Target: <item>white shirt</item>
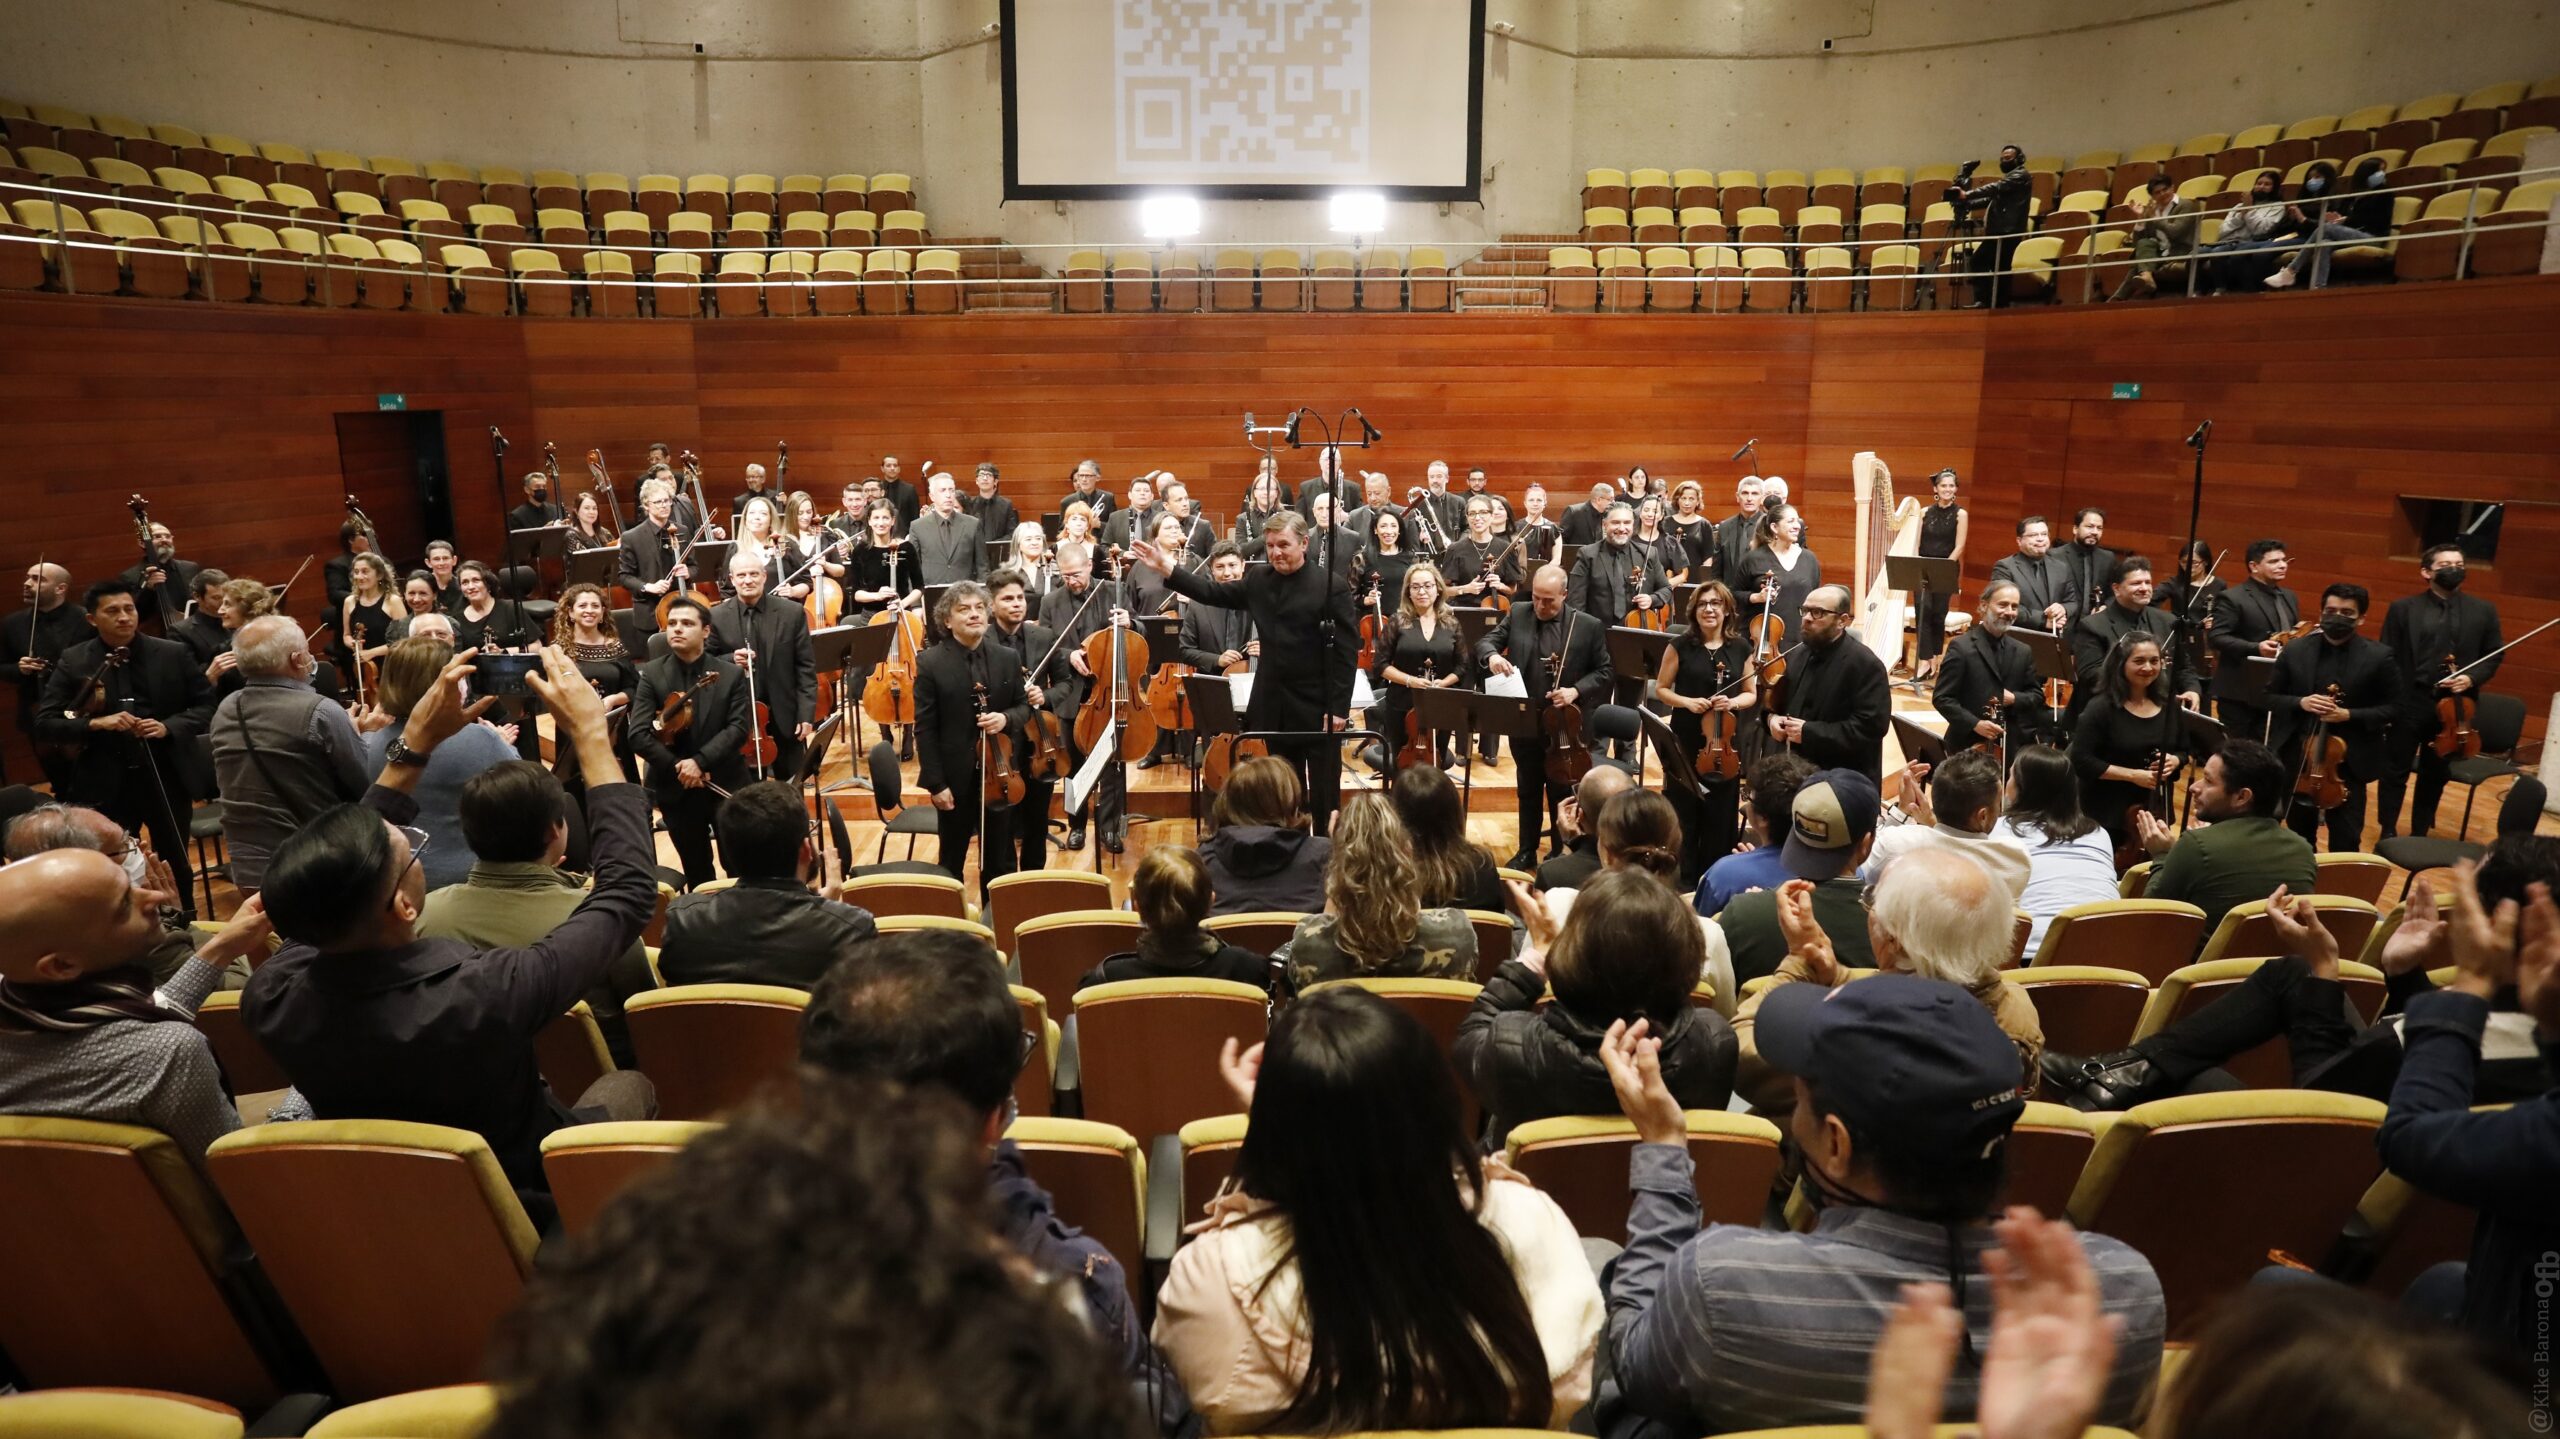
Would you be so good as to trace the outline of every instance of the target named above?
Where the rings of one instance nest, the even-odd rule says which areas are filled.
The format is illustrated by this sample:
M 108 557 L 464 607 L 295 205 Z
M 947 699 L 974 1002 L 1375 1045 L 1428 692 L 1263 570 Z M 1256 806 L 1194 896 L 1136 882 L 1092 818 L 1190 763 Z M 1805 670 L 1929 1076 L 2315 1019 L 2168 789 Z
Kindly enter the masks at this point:
M 1869 859 L 1860 872 L 1861 878 L 1872 884 L 1891 860 L 1923 848 L 1946 848 L 1968 855 L 2006 888 L 2012 904 L 2023 908 L 2022 899 L 2031 884 L 2031 865 L 2025 845 L 1997 827 L 1987 836 L 1946 826 L 1911 823 L 1879 829 Z
M 2033 918 L 2026 954 L 2030 960 L 2040 948 L 2052 918 L 2066 908 L 2120 897 L 2111 842 L 2103 828 L 2096 828 L 2075 840 L 2053 841 L 2039 829 L 2022 829 L 2006 816 L 1996 823 L 1994 834 L 2023 847 L 2030 864 L 2030 878 L 2019 906 Z

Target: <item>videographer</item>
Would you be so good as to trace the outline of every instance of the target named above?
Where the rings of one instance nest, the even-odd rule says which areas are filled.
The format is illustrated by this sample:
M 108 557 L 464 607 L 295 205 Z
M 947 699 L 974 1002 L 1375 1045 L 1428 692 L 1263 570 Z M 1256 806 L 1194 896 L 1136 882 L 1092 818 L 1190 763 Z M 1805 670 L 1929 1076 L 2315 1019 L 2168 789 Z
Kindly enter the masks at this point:
M 2006 144 L 1998 154 L 1999 177 L 1983 186 L 1967 188 L 1975 166 L 1969 162 L 1943 197 L 1957 209 L 1959 221 L 1974 207 L 1983 209 L 1977 237 L 1971 253 L 1973 300 L 1963 308 L 1981 308 L 1990 305 L 1999 277 L 2005 273 L 2028 225 L 2032 185 L 2020 146 Z

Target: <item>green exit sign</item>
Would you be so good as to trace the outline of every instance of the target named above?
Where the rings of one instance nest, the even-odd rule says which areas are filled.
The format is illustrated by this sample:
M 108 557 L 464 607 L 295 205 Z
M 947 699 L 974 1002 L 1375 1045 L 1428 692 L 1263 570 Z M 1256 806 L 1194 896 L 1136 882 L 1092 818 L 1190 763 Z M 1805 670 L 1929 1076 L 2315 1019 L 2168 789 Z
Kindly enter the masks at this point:
M 2112 384 L 2112 398 L 2118 400 L 2139 400 L 2142 395 L 2142 385 L 2138 382 L 2125 382 L 2119 381 Z
M 377 411 L 406 411 L 406 394 L 393 392 L 377 393 Z

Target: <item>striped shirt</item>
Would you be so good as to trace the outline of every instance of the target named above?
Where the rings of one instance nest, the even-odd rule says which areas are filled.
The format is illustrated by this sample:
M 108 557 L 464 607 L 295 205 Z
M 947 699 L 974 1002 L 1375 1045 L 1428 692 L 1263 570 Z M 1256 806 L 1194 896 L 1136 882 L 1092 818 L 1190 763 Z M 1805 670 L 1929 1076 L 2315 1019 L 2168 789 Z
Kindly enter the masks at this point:
M 1701 1231 L 1690 1156 L 1682 1146 L 1636 1145 L 1631 1154 L 1630 1242 L 1610 1272 L 1608 1335 L 1617 1384 L 1626 1408 L 1680 1434 L 1862 1421 L 1871 1355 L 1906 1282 L 1950 1282 L 1950 1259 L 1960 1253 L 1966 1281 L 1957 1288 L 1973 1355 L 1988 1352 L 1992 1285 L 1980 1275 L 1980 1254 L 1995 1243 L 1987 1224 L 1953 1229 L 1868 1207 L 1830 1207 L 1808 1235 L 1720 1225 Z M 2163 1292 L 2148 1260 L 2113 1238 L 2083 1235 L 2106 1311 L 2123 1317 L 2125 1327 L 2097 1423 L 2127 1425 L 2158 1370 L 2165 1323 Z M 1958 1423 L 1974 1417 L 1979 1364 L 1960 1357 L 1947 1389 L 1945 1419 Z

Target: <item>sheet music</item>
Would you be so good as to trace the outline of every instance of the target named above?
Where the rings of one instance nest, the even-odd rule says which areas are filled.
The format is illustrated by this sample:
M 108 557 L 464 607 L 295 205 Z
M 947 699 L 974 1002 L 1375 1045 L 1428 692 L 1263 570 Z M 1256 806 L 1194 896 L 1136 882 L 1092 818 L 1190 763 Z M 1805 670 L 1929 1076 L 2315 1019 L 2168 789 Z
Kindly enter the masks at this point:
M 1488 696 L 1517 699 L 1528 698 L 1524 677 L 1516 670 L 1509 674 L 1487 674 L 1481 691 Z
M 1109 767 L 1119 763 L 1119 722 L 1115 717 L 1107 726 L 1079 769 L 1070 779 L 1065 792 L 1066 809 L 1072 813 L 1082 809 L 1088 796 Z

